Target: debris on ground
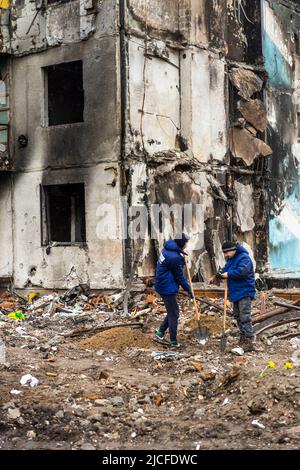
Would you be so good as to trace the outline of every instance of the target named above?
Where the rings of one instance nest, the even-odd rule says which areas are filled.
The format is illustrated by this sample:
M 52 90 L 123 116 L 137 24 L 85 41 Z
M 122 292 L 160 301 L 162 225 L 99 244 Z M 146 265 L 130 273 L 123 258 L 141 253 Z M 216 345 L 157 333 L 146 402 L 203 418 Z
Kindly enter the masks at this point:
M 220 340 L 222 333 L 223 296 L 212 298 L 207 295 L 200 299 L 201 323 L 208 328 L 210 335 L 205 345 L 199 344 L 193 336 L 194 307 L 185 295 L 178 296 L 181 309 L 178 336 L 184 347 L 176 351 L 153 342 L 152 337 L 165 315 L 165 308 L 160 298 L 150 289 L 139 289 L 130 293 L 128 300 L 128 315 L 123 315 L 123 291 L 103 292 L 91 292 L 87 285 L 79 285 L 65 292 L 44 293 L 36 291 L 25 295 L 10 291 L 0 295 L 0 337 L 1 348 L 0 415 L 1 429 L 0 448 L 11 449 L 90 449 L 137 448 L 152 449 L 170 448 L 189 449 L 195 441 L 203 449 L 296 449 L 299 443 L 300 393 L 299 381 L 300 343 L 299 301 L 282 299 L 271 291 L 261 292 L 253 303 L 253 320 L 256 333 L 256 351 L 237 356 L 229 352 L 238 349 L 238 332 L 230 305 L 226 328 L 228 353 L 220 354 Z M 17 321 L 9 315 L 20 311 L 25 318 Z

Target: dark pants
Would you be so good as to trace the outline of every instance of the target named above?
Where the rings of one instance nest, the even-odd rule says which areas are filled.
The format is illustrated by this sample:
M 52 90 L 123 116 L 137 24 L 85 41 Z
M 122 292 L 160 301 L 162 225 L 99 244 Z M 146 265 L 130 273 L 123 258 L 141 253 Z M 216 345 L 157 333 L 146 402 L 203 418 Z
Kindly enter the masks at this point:
M 176 295 L 167 295 L 162 297 L 163 301 L 167 311 L 167 315 L 164 320 L 159 329 L 163 334 L 169 328 L 170 341 L 177 341 L 177 332 L 179 313 L 179 307 L 177 302 Z
M 245 297 L 236 302 L 233 303 L 233 315 L 237 322 L 240 333 L 240 335 L 249 338 L 253 338 L 253 329 L 251 315 L 251 297 Z

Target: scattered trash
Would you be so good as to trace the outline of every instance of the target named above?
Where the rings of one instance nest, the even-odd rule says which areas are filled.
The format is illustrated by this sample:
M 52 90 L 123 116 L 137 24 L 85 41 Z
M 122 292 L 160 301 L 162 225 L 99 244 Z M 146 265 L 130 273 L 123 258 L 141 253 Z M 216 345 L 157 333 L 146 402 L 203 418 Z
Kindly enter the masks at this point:
M 222 404 L 223 405 L 227 405 L 229 403 L 229 399 L 227 398 L 225 398 Z
M 291 361 L 295 367 L 298 367 L 300 364 L 300 349 L 298 349 L 292 354 L 291 359 Z
M 160 360 L 164 359 L 168 360 L 177 358 L 179 356 L 176 352 L 166 351 L 167 352 L 163 351 L 161 352 L 159 351 L 153 351 L 150 356 L 154 358 L 154 360 Z
M 290 339 L 290 341 L 289 341 L 293 348 L 300 348 L 300 337 L 293 337 L 295 338 Z M 298 335 L 300 336 L 300 334 Z
M 39 293 L 35 292 L 34 292 L 28 295 L 28 301 L 31 302 L 39 296 Z
M 10 419 L 14 419 L 12 420 L 18 419 L 21 415 L 20 410 L 17 408 L 9 408 L 8 411 L 8 418 Z
M 25 386 L 28 382 L 30 386 L 33 387 L 37 385 L 39 381 L 35 377 L 30 374 L 23 375 L 20 381 L 21 385 Z
M 20 326 L 16 328 L 15 331 L 22 336 L 26 336 L 26 329 Z
M 261 429 L 265 429 L 265 426 L 257 420 L 253 420 L 251 424 L 256 427 L 257 427 Z
M 22 393 L 22 392 L 16 389 L 13 389 L 9 392 L 13 395 L 18 395 Z
M 1 338 L 0 339 L 0 364 L 5 364 L 6 362 L 6 348 L 5 344 Z
M 9 318 L 19 321 L 21 321 L 25 319 L 25 315 L 21 312 L 23 311 L 15 311 L 17 312 L 13 312 L 9 314 L 8 315 Z
M 238 347 L 231 349 L 231 352 L 236 355 L 241 356 L 245 355 L 244 354 L 244 350 L 242 348 Z

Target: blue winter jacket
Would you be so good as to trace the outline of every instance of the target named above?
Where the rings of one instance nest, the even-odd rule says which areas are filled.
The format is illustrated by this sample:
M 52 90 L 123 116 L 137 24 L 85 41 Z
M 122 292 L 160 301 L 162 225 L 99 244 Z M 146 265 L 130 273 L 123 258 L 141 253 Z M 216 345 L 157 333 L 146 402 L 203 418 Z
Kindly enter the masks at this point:
M 164 248 L 161 253 L 157 262 L 155 286 L 155 290 L 161 295 L 173 295 L 178 293 L 180 285 L 185 291 L 191 293 L 191 288 L 184 274 L 184 253 L 174 240 L 169 240 L 164 244 Z
M 228 272 L 228 291 L 231 302 L 236 302 L 246 297 L 254 298 L 256 297 L 255 286 L 255 275 L 252 261 L 246 249 L 239 244 L 237 244 L 237 251 L 233 258 L 227 260 L 226 265 L 221 269 L 221 273 Z

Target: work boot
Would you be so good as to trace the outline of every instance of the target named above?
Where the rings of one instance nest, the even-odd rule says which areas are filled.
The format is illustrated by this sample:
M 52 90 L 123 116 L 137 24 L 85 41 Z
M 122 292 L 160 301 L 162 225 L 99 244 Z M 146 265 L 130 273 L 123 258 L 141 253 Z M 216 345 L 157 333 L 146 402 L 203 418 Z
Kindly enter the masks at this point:
M 244 335 L 240 335 L 239 341 L 238 344 L 239 346 L 243 347 L 243 345 L 244 345 L 246 341 L 246 337 Z
M 242 347 L 244 351 L 244 352 L 248 352 L 255 351 L 255 347 L 254 343 L 253 338 L 249 337 L 245 337 L 245 341 L 243 342 Z
M 173 341 L 170 341 L 170 347 L 175 349 L 179 349 L 183 347 L 183 344 L 177 342 L 177 340 Z
M 164 333 L 163 333 L 159 330 L 157 331 L 155 331 L 154 335 L 153 340 L 162 344 L 169 344 L 169 343 L 164 337 Z

